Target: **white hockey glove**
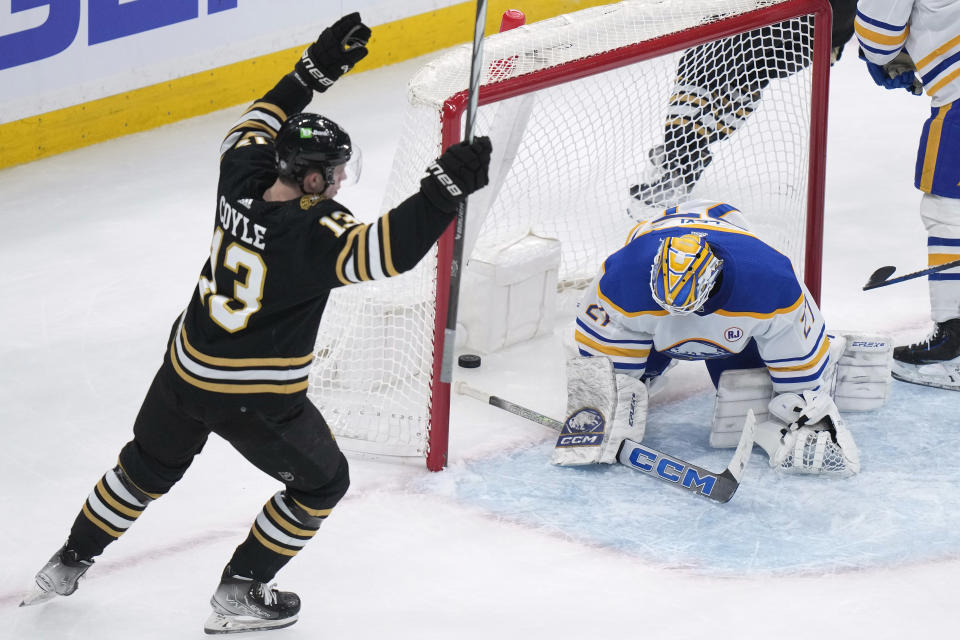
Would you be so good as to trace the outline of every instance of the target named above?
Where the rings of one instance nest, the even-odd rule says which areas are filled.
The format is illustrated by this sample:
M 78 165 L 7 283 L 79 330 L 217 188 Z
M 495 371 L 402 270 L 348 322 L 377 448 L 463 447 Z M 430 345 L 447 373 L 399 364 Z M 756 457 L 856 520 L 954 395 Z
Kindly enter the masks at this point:
M 759 425 L 756 441 L 768 454 L 771 467 L 785 473 L 804 474 L 817 474 L 847 477 L 858 473 L 860 469 L 859 453 L 851 433 L 846 426 L 829 394 L 805 390 L 801 395 L 790 393 L 780 394 L 770 401 L 768 408 L 771 420 Z
M 568 416 L 563 425 L 551 459 L 554 465 L 571 466 L 601 463 L 614 464 L 621 441 L 628 438 L 640 443 L 644 435 L 647 405 L 647 389 L 639 380 L 627 375 L 615 375 L 611 361 L 604 357 L 575 357 L 567 361 Z

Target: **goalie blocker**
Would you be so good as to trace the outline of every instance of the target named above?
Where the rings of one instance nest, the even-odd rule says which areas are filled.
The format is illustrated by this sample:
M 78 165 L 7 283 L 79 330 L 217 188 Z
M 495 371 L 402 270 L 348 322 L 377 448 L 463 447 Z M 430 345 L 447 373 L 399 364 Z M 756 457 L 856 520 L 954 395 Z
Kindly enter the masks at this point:
M 551 460 L 554 465 L 573 466 L 601 463 L 611 464 L 617 461 L 618 450 L 624 440 L 642 441 L 645 429 L 647 406 L 647 389 L 641 381 L 630 376 L 614 373 L 612 362 L 604 357 L 575 357 L 567 361 L 567 417 L 562 426 Z

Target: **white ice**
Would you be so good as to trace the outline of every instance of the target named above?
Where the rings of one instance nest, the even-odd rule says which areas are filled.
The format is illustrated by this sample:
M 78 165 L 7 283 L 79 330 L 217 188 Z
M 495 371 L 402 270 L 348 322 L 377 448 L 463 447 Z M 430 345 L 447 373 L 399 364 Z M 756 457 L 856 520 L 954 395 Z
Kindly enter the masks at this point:
M 949 637 L 956 630 L 960 571 L 955 470 L 957 394 L 895 384 L 890 410 L 851 422 L 864 454 L 864 474 L 851 481 L 775 478 L 756 452 L 741 490 L 729 505 L 716 506 L 624 469 L 562 473 L 545 466 L 551 439 L 543 429 L 468 399 L 456 398 L 449 470 L 432 475 L 419 465 L 394 465 L 353 458 L 353 487 L 312 543 L 278 575 L 280 586 L 298 591 L 305 603 L 300 622 L 272 638 L 583 638 L 608 637 L 733 638 L 854 638 Z M 0 293 L 2 297 L 0 395 L 0 639 L 198 639 L 219 572 L 261 506 L 278 487 L 215 436 L 182 481 L 98 560 L 76 594 L 32 609 L 16 607 L 36 571 L 61 543 L 91 486 L 115 461 L 162 354 L 170 322 L 187 301 L 208 252 L 220 139 L 243 108 L 237 107 L 0 172 Z M 907 272 L 926 264 L 925 238 L 912 181 L 916 144 L 929 100 L 875 87 L 851 45 L 833 72 L 830 109 L 823 309 L 831 328 L 886 332 L 911 342 L 929 329 L 925 279 L 864 293 L 860 288 L 874 268 L 890 263 Z M 421 61 L 412 61 L 344 79 L 313 105 L 348 128 L 364 152 L 364 176 L 341 200 L 357 212 L 377 209 L 398 135 L 406 80 Z M 488 359 L 478 372 L 461 372 L 544 412 L 556 413 L 562 402 L 556 381 L 560 357 L 537 362 L 525 347 Z M 651 441 L 667 443 L 672 423 L 697 424 L 709 414 L 706 377 L 690 368 L 665 394 L 651 417 Z M 703 429 L 671 441 L 718 469 L 729 452 L 707 451 Z

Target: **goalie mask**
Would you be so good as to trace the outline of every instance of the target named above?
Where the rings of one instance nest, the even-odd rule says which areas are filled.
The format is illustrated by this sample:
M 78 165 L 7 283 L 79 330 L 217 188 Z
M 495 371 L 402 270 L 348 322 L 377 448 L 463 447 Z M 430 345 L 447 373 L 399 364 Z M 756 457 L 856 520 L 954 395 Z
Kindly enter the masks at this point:
M 650 286 L 653 298 L 657 303 L 671 314 L 684 315 L 697 311 L 703 307 L 721 271 L 723 261 L 717 258 L 701 235 L 691 233 L 682 236 L 665 238 L 661 241 L 651 269 Z

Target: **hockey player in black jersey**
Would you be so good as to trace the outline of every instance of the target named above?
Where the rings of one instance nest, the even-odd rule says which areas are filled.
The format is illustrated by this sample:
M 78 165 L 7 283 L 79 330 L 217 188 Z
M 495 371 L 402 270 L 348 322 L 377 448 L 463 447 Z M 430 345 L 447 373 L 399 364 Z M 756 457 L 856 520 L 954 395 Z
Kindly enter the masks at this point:
M 356 282 L 393 276 L 413 268 L 448 226 L 463 198 L 486 184 L 491 147 L 486 136 L 450 147 L 426 171 L 419 191 L 369 225 L 361 223 L 333 198 L 351 171 L 352 145 L 346 132 L 326 117 L 301 111 L 364 56 L 371 32 L 354 12 L 325 29 L 288 74 L 245 112 L 223 141 L 210 256 L 203 267 L 188 306 L 173 324 L 163 363 L 153 381 L 133 426 L 134 438 L 121 449 L 118 464 L 101 478 L 83 505 L 64 545 L 37 574 L 35 589 L 22 601 L 25 606 L 72 593 L 95 557 L 129 528 L 150 502 L 166 494 L 183 475 L 212 432 L 226 439 L 253 465 L 282 482 L 284 487 L 268 500 L 226 566 L 211 600 L 212 612 L 204 627 L 208 634 L 286 627 L 296 622 L 301 602 L 297 595 L 267 586 L 278 571 L 309 541 L 349 487 L 348 465 L 321 414 L 305 395 L 318 325 L 331 289 Z
M 690 48 L 683 53 L 678 64 L 676 81 L 667 106 L 663 143 L 650 148 L 647 154 L 653 177 L 648 181 L 630 187 L 631 205 L 637 202 L 659 207 L 676 205 L 690 193 L 712 160 L 711 146 L 732 136 L 759 106 L 763 91 L 773 80 L 787 77 L 809 66 L 812 61 L 813 19 L 799 17 Z M 831 39 L 831 61 L 838 60 L 845 44 L 852 37 L 857 0 L 830 0 L 833 15 Z

